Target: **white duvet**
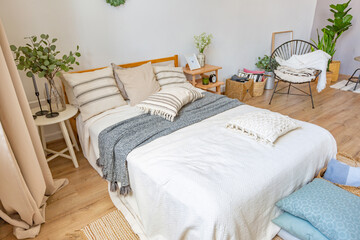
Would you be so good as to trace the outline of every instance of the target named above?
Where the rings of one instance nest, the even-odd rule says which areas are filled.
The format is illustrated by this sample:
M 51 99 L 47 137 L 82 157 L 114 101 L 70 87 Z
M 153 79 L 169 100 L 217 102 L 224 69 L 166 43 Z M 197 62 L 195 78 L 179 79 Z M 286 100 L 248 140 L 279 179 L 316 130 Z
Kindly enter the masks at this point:
M 156 140 L 131 152 L 127 159 L 131 186 L 133 191 L 132 195 L 124 198 L 111 193 L 112 198 L 117 207 L 121 209 L 132 226 L 142 239 L 242 239 L 247 240 L 272 239 L 280 229 L 270 221 L 280 213 L 275 203 L 311 180 L 330 158 L 336 156 L 336 142 L 328 131 L 310 123 L 300 122 L 301 129 L 295 130 L 278 139 L 274 146 L 263 144 L 225 128 L 227 122 L 231 119 L 247 112 L 264 110 L 245 105 L 242 105 Z M 81 124 L 81 119 L 78 119 L 79 134 L 84 153 L 93 167 L 98 154 L 97 137 L 101 130 L 121 120 L 140 114 L 138 109 L 127 106 L 104 113 Z

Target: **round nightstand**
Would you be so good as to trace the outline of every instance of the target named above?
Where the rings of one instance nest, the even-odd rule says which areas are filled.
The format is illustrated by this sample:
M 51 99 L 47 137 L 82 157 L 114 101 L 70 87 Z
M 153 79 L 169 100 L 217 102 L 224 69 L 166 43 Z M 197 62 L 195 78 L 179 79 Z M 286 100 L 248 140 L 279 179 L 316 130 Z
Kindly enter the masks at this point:
M 38 128 L 42 143 L 45 153 L 49 153 L 54 154 L 47 159 L 48 162 L 59 156 L 61 156 L 72 160 L 75 168 L 78 168 L 78 164 L 76 156 L 73 147 L 79 152 L 79 148 L 75 137 L 70 124 L 69 119 L 73 117 L 78 113 L 78 109 L 71 105 L 66 104 L 66 110 L 59 112 L 59 116 L 52 118 L 47 118 L 44 116 L 39 116 L 34 120 L 36 125 Z M 51 125 L 53 124 L 59 124 L 62 133 L 67 146 L 68 147 L 58 152 L 47 148 L 44 133 L 44 126 Z M 37 109 L 32 109 L 33 113 L 37 111 Z M 65 154 L 68 150 L 70 155 Z

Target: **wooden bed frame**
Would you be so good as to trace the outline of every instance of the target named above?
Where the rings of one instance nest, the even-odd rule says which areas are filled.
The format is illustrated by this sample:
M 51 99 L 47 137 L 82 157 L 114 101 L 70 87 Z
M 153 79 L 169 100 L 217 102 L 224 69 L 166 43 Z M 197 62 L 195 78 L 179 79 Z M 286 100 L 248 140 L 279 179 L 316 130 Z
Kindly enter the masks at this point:
M 179 66 L 178 55 L 174 55 L 174 56 L 156 59 L 148 60 L 137 62 L 125 64 L 123 64 L 117 65 L 123 68 L 130 68 L 140 66 L 149 62 L 150 62 L 153 64 L 159 63 L 168 62 L 174 61 L 174 66 L 177 67 Z M 78 136 L 76 125 L 76 119 L 77 115 L 69 120 L 71 121 L 70 122 L 73 130 L 76 136 Z M 99 67 L 101 68 L 97 68 L 85 70 L 70 72 L 71 73 L 81 73 L 90 72 L 106 68 L 107 67 Z M 63 86 L 65 99 L 65 101 L 68 105 L 68 100 L 65 89 L 64 85 L 62 82 Z

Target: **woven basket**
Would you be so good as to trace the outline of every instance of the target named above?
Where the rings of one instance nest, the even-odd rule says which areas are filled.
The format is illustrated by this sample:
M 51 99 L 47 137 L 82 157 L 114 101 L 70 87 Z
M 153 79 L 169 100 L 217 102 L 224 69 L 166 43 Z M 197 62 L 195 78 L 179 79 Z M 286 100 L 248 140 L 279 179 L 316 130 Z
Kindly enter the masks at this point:
M 255 97 L 263 95 L 265 86 L 267 79 L 266 77 L 265 80 L 261 82 L 254 82 L 253 86 L 252 87 L 251 94 L 254 98 Z
M 226 82 L 225 95 L 230 98 L 234 98 L 239 100 L 240 101 L 244 101 L 246 97 L 250 97 L 252 96 L 251 92 L 252 92 L 253 81 L 251 78 L 249 81 L 245 82 L 239 82 L 229 79 L 227 79 Z
M 350 166 L 355 167 L 360 167 L 360 160 L 356 160 L 349 155 L 345 153 L 338 153 L 337 156 L 337 160 L 341 161 L 341 162 L 345 163 Z M 360 197 L 360 187 L 355 187 L 338 184 L 333 183 L 339 187 L 344 189 Z M 326 167 L 322 169 L 321 169 L 317 177 L 323 179 L 323 176 L 327 168 Z

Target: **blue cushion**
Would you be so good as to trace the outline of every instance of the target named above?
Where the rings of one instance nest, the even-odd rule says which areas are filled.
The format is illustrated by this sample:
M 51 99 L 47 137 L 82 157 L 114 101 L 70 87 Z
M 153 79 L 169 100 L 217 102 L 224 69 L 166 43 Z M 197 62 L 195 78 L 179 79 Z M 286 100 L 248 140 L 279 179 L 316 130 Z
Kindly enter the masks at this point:
M 360 167 L 352 167 L 345 164 L 335 159 L 331 159 L 331 160 L 328 164 L 327 169 L 324 175 L 324 179 L 325 179 L 334 183 L 351 186 L 358 187 L 360 187 Z
M 286 212 L 283 213 L 283 214 L 276 218 L 271 221 L 294 236 L 302 240 L 328 240 L 328 238 L 326 237 L 318 230 L 307 221 L 290 214 Z
M 359 240 L 360 232 L 360 197 L 357 196 L 346 191 L 323 179 L 316 179 L 289 196 L 279 201 L 276 205 L 283 210 L 303 219 L 308 221 L 324 235 L 329 239 L 340 240 Z

